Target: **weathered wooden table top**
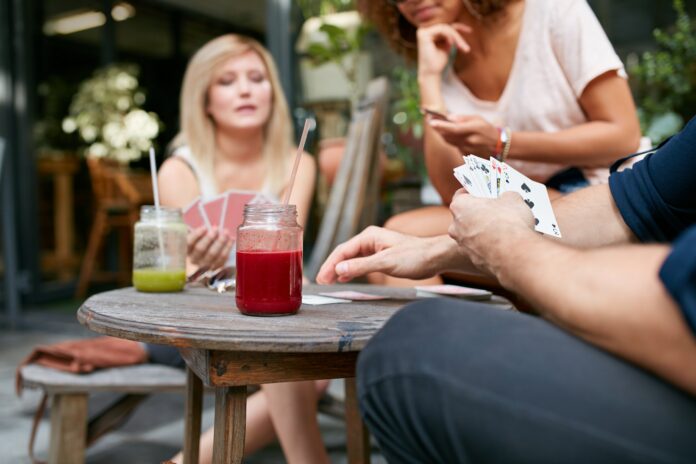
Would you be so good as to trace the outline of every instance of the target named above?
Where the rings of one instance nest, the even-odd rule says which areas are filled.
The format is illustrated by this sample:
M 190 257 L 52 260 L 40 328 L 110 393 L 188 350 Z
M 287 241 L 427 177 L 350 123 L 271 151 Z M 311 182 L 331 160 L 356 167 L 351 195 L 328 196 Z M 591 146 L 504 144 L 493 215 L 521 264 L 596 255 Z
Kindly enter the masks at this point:
M 413 288 L 394 288 L 370 285 L 350 285 L 330 286 L 306 285 L 303 290 L 304 295 L 341 290 L 357 290 L 391 297 L 387 300 L 366 301 L 321 305 L 302 305 L 297 315 L 278 317 L 255 317 L 243 315 L 237 310 L 233 291 L 220 294 L 205 288 L 189 288 L 179 293 L 143 293 L 128 287 L 91 296 L 78 310 L 78 321 L 97 333 L 145 342 L 172 345 L 177 347 L 233 351 L 296 352 L 337 352 L 360 351 L 377 331 L 397 310 L 417 297 Z M 506 304 L 494 299 L 491 304 Z

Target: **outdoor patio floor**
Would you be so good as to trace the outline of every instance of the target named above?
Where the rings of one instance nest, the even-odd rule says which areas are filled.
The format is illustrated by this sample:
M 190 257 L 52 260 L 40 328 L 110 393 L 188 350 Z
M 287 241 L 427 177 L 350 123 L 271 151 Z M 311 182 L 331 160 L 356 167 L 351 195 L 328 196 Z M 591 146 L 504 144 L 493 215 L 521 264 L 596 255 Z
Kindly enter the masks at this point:
M 15 395 L 14 384 L 16 366 L 30 351 L 33 346 L 95 335 L 78 323 L 74 315 L 79 302 L 69 301 L 53 305 L 49 308 L 31 309 L 23 311 L 23 329 L 14 332 L 0 328 L 0 450 L 0 464 L 19 464 L 30 463 L 27 448 L 33 415 L 41 397 L 39 391 L 26 389 L 20 399 Z M 180 448 L 183 432 L 183 420 L 184 398 L 182 394 L 162 393 L 150 397 L 141 405 L 121 428 L 103 437 L 87 450 L 86 464 L 128 463 L 133 464 L 156 464 L 170 457 Z M 319 419 L 322 432 L 332 463 L 347 463 L 345 451 L 345 432 L 343 422 L 320 414 Z M 245 463 L 254 464 L 268 463 L 273 464 L 285 462 L 280 447 L 276 444 L 264 449 L 245 459 Z M 39 460 L 47 457 L 50 421 L 47 411 L 42 421 L 36 441 L 35 452 Z M 94 413 L 115 399 L 118 395 L 104 393 L 91 396 L 89 406 L 90 413 Z M 203 427 L 207 428 L 213 423 L 213 395 L 205 394 Z M 342 395 L 343 386 L 341 381 L 333 381 L 330 389 L 338 395 Z M 373 464 L 385 464 L 385 460 L 373 449 Z

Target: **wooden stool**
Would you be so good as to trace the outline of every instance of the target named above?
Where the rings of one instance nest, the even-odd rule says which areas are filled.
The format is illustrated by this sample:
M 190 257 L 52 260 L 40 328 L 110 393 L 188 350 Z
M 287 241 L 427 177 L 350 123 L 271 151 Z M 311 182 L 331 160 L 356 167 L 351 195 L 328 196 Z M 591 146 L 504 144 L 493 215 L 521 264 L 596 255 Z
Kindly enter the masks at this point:
M 184 393 L 186 385 L 186 374 L 184 370 L 161 365 L 147 364 L 99 370 L 89 374 L 72 374 L 33 364 L 21 368 L 24 388 L 40 388 L 51 400 L 51 424 L 49 454 L 48 464 L 73 463 L 84 463 L 85 449 L 100 437 L 122 424 L 134 409 L 139 404 L 151 393 L 174 391 Z M 87 407 L 89 394 L 101 391 L 118 392 L 125 393 L 120 399 L 88 421 Z M 32 456 L 35 430 L 33 430 L 29 445 Z

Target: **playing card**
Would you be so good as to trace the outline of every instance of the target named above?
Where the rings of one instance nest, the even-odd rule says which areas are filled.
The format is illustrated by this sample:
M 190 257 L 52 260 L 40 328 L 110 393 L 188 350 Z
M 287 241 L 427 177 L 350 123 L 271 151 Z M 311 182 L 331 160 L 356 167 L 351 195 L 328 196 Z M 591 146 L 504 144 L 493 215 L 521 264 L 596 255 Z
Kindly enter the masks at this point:
M 477 195 L 478 191 L 476 191 L 473 181 L 470 177 L 471 175 L 468 168 L 464 165 L 463 165 L 453 169 L 455 177 L 467 191 L 469 193 L 473 195 Z
M 330 304 L 347 303 L 351 300 L 334 298 L 324 296 L 316 295 L 308 295 L 304 294 L 306 295 L 302 295 L 302 304 L 313 305 L 321 305 Z
M 183 213 L 183 219 L 189 228 L 194 229 L 204 226 L 210 231 L 211 226 L 207 216 L 202 206 L 200 198 L 198 198 L 186 208 Z
M 225 198 L 224 194 L 213 198 L 204 202 L 203 203 L 203 208 L 209 220 L 212 227 L 219 227 L 223 218 L 224 210 Z
M 501 193 L 502 171 L 503 163 L 499 161 L 494 157 L 490 157 L 491 173 L 492 177 L 493 191 L 495 197 L 497 198 Z
M 426 286 L 416 286 L 417 296 L 422 297 L 428 297 L 449 296 L 477 300 L 482 300 L 491 299 L 492 293 L 486 290 L 472 288 L 468 287 L 452 285 L 428 285 Z
M 479 181 L 479 184 L 483 191 L 485 197 L 490 198 L 494 198 L 498 197 L 494 193 L 491 176 L 491 169 L 490 162 L 474 155 L 470 155 L 466 157 L 465 162 L 470 165 L 470 169 L 474 172 L 475 176 Z
M 531 180 L 508 165 L 505 165 L 503 172 L 505 180 L 505 191 L 513 191 L 521 195 L 527 205 L 531 209 L 535 219 L 535 230 L 547 234 L 560 238 L 561 234 L 553 211 L 546 187 L 545 185 Z
M 469 191 L 471 194 L 477 197 L 488 197 L 486 189 L 483 180 L 479 178 L 479 172 L 476 171 L 474 165 L 470 162 L 466 162 L 466 158 L 463 157 L 465 161 L 465 164 L 456 168 L 460 174 L 460 175 L 465 176 L 471 181 L 472 187 Z
M 225 197 L 226 201 L 221 226 L 232 238 L 236 238 L 237 229 L 243 220 L 243 214 L 245 205 L 249 203 L 257 197 L 257 192 L 241 191 L 237 191 L 233 190 L 226 192 Z
M 346 299 L 354 301 L 371 301 L 388 299 L 389 297 L 378 295 L 354 291 L 336 291 L 332 292 L 323 292 L 319 295 L 330 297 L 342 299 Z

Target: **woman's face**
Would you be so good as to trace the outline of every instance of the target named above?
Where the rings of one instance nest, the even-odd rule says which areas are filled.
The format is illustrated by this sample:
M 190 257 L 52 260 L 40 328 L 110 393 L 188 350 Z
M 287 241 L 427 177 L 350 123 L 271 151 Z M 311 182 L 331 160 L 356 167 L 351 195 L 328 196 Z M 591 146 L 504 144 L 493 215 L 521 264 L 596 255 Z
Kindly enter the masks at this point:
M 397 4 L 397 7 L 403 16 L 412 24 L 417 27 L 426 26 L 443 23 L 455 23 L 459 18 L 463 7 L 462 0 L 406 0 Z
M 212 83 L 208 90 L 207 112 L 213 119 L 218 127 L 233 129 L 250 129 L 263 127 L 269 119 L 272 107 L 273 93 L 267 70 L 260 56 L 255 51 L 248 51 L 241 55 L 232 57 L 222 64 L 214 73 Z

